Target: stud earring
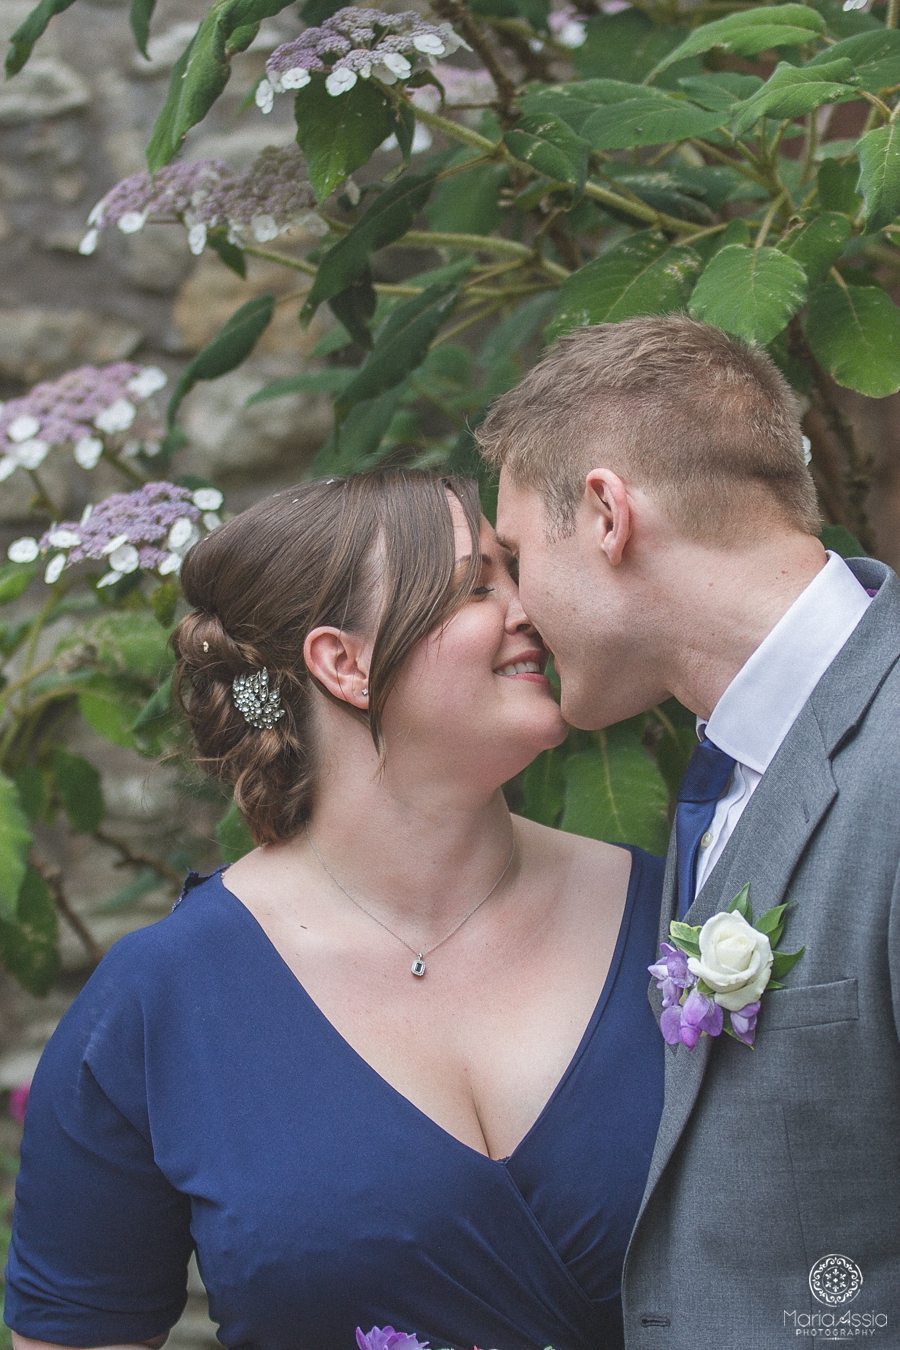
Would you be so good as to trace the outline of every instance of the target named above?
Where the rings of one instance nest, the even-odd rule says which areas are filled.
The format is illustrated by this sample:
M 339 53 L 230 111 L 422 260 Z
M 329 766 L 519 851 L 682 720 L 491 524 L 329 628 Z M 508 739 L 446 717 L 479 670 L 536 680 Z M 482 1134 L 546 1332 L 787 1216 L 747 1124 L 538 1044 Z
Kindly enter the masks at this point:
M 361 693 L 363 697 L 368 697 L 369 691 L 367 687 L 362 689 Z

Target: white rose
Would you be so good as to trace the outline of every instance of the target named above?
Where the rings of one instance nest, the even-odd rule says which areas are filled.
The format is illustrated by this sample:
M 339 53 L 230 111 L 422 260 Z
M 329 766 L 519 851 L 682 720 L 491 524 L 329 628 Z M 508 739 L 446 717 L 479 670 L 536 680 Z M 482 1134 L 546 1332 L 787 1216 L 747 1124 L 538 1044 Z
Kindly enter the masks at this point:
M 730 1011 L 736 1011 L 759 999 L 770 979 L 773 955 L 768 936 L 754 929 L 740 913 L 716 913 L 703 926 L 699 934 L 700 958 L 688 957 L 688 968 L 695 977 L 702 980 L 713 990 L 716 1003 Z

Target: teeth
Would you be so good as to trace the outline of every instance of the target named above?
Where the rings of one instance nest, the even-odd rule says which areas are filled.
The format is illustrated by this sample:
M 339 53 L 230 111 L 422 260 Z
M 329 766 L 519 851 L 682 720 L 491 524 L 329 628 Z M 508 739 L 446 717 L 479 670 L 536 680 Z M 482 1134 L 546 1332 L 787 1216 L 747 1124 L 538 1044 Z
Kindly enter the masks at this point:
M 519 662 L 517 663 L 512 663 L 500 669 L 497 674 L 506 676 L 524 673 L 541 673 L 541 666 L 536 662 Z

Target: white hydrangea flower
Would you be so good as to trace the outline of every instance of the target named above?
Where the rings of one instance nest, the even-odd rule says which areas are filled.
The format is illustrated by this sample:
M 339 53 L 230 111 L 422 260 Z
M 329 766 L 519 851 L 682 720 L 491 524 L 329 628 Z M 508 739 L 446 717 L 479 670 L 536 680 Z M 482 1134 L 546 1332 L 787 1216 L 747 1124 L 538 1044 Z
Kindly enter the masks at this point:
M 83 526 L 87 524 L 93 513 L 93 504 L 89 503 L 85 507 L 80 518 L 79 523 Z
M 16 460 L 9 456 L 0 457 L 0 482 L 4 481 L 12 475 L 18 466 Z
M 119 219 L 117 223 L 119 230 L 125 234 L 131 234 L 139 232 L 145 225 L 147 217 L 146 212 L 134 211 L 130 211 L 124 213 Z
M 385 67 L 396 77 L 402 79 L 408 78 L 412 72 L 412 67 L 410 62 L 401 53 L 387 53 L 381 59 L 381 64 Z
M 66 555 L 61 553 L 54 556 L 47 565 L 44 575 L 44 580 L 46 584 L 51 585 L 56 582 L 64 569 L 66 562 Z
M 202 511 L 217 511 L 223 503 L 223 494 L 217 488 L 201 488 L 194 492 L 192 498 L 193 504 Z
M 167 543 L 168 549 L 177 550 L 185 547 L 193 531 L 193 524 L 188 517 L 180 517 L 173 524 L 169 532 Z
M 253 217 L 251 221 L 251 228 L 254 238 L 259 242 L 268 242 L 277 238 L 279 234 L 279 228 L 274 218 L 267 214 L 260 214 Z
M 140 564 L 140 556 L 138 551 L 132 544 L 124 544 L 110 554 L 109 559 L 110 567 L 121 574 L 128 574 L 137 570 Z
M 167 376 L 161 368 L 154 366 L 148 366 L 141 369 L 138 375 L 129 380 L 126 387 L 136 397 L 142 399 L 148 398 L 165 386 L 167 382 Z
M 105 587 L 113 584 L 121 579 L 122 574 L 114 570 L 106 573 L 97 583 L 97 589 Z
M 156 456 L 161 451 L 161 443 L 157 441 L 147 441 L 143 443 L 143 451 L 145 456 L 150 457 Z
M 128 542 L 128 538 L 127 534 L 121 533 L 106 543 L 102 550 L 103 555 L 108 556 L 122 546 Z
M 40 421 L 28 414 L 23 414 L 16 418 L 6 429 L 6 435 L 9 440 L 16 444 L 27 441 L 34 437 L 40 429 Z
M 29 537 L 21 537 L 10 544 L 7 551 L 7 556 L 10 561 L 17 563 L 29 563 L 35 561 L 39 555 L 39 547 L 36 539 Z
M 217 528 L 222 523 L 221 518 L 216 512 L 206 512 L 202 517 L 203 524 L 207 531 L 211 531 Z
M 272 85 L 269 80 L 264 78 L 260 82 L 256 89 L 255 98 L 256 106 L 265 114 L 271 113 L 274 103 L 274 90 Z
M 332 70 L 326 79 L 325 84 L 327 92 L 332 96 L 338 96 L 352 89 L 358 81 L 356 73 L 345 67 L 339 67 Z
M 446 44 L 437 34 L 418 34 L 413 37 L 413 44 L 416 50 L 426 55 L 442 56 L 446 54 Z
M 310 83 L 311 79 L 309 71 L 302 67 L 296 67 L 282 73 L 280 79 L 280 84 L 282 89 L 287 90 L 304 88 Z
M 82 437 L 74 446 L 73 453 L 76 463 L 85 470 L 94 469 L 101 458 L 104 446 L 102 441 L 95 437 Z
M 42 464 L 49 451 L 50 447 L 48 442 L 35 438 L 18 444 L 14 452 L 14 458 L 17 463 L 28 470 L 35 470 Z
M 811 461 L 812 457 L 812 447 L 810 438 L 804 434 L 802 436 L 802 446 L 804 463 L 808 465 Z
M 176 574 L 180 571 L 182 559 L 179 554 L 172 552 L 167 555 L 160 563 L 157 569 L 159 575 L 164 576 L 172 574 Z
M 95 253 L 97 247 L 99 232 L 96 228 L 91 228 L 85 233 L 78 246 L 78 253 L 83 256 L 89 256 Z
M 94 419 L 94 425 L 100 430 L 109 434 L 129 429 L 134 421 L 136 414 L 136 409 L 130 401 L 120 398 L 98 414 Z
M 207 238 L 207 227 L 203 222 L 193 224 L 188 231 L 188 247 L 192 255 L 196 256 L 200 256 L 203 252 L 206 246 Z
M 103 199 L 96 203 L 89 213 L 87 220 L 88 226 L 95 226 L 100 224 L 103 216 Z
M 573 18 L 566 22 L 557 36 L 558 43 L 569 49 L 575 49 L 583 45 L 587 38 L 587 32 L 584 22 Z
M 73 531 L 63 528 L 50 531 L 47 536 L 47 542 L 54 547 L 66 549 L 74 547 L 81 543 L 81 537 Z

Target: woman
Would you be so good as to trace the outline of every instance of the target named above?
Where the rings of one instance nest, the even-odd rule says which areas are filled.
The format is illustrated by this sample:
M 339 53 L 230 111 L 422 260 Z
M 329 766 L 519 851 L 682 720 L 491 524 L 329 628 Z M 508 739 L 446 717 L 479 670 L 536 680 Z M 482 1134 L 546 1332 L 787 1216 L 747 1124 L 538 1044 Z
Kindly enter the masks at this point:
M 646 1000 L 647 963 L 654 959 L 661 865 L 644 854 L 557 832 L 509 815 L 500 786 L 566 733 L 543 672 L 546 650 L 520 607 L 515 580 L 469 482 L 398 470 L 302 485 L 259 504 L 196 545 L 182 573 L 192 610 L 174 633 L 179 674 L 201 761 L 231 784 L 260 846 L 222 873 L 190 882 L 172 916 L 119 942 L 87 985 L 48 1047 L 33 1086 L 23 1150 L 6 1310 L 18 1347 L 160 1343 L 182 1310 L 186 1258 L 195 1245 L 221 1339 L 227 1347 L 351 1350 L 355 1326 L 394 1325 L 439 1346 L 611 1350 L 622 1343 L 618 1275 L 645 1179 L 661 1104 L 662 1042 Z

